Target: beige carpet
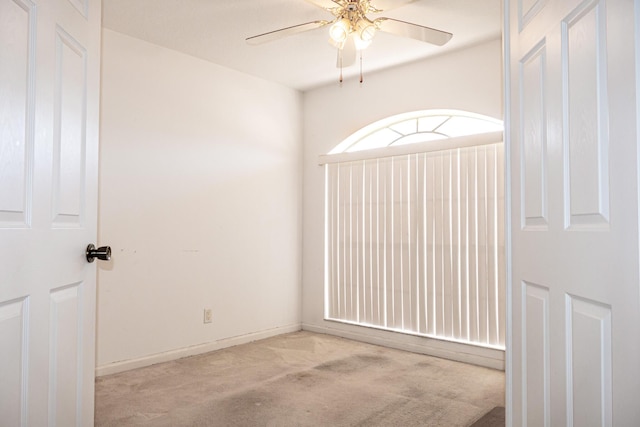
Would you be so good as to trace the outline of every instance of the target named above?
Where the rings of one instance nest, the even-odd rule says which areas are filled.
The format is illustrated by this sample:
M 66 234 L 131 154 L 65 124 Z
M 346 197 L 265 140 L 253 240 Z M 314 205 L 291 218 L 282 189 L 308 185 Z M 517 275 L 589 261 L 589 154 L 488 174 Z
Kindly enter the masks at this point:
M 495 407 L 472 425 L 471 427 L 494 427 L 505 426 L 505 407 Z
M 497 406 L 504 406 L 504 372 L 308 332 L 297 332 L 193 357 L 109 376 L 98 378 L 96 384 L 96 426 L 448 426 L 470 426 Z

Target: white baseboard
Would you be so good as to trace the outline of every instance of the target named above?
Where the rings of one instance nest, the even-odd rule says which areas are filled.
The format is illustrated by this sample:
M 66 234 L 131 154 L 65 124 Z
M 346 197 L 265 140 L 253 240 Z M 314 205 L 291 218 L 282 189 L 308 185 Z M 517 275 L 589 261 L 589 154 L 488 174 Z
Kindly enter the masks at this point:
M 192 356 L 239 345 L 287 333 L 295 332 L 301 330 L 332 335 L 363 342 L 468 363 L 500 370 L 504 370 L 505 366 L 504 351 L 460 343 L 444 341 L 420 337 L 406 336 L 397 333 L 382 331 L 373 331 L 367 328 L 360 331 L 355 327 L 338 325 L 334 326 L 320 326 L 305 323 L 285 326 L 234 337 L 227 338 L 212 342 L 156 354 L 134 359 L 116 362 L 101 366 L 96 368 L 96 377 L 108 375 Z
M 351 325 L 322 326 L 303 323 L 301 328 L 307 331 L 326 334 L 368 343 L 452 360 L 500 370 L 505 370 L 505 358 L 503 350 L 488 348 L 461 343 L 414 336 L 409 336 L 395 332 L 381 331 L 360 327 L 361 330 Z
M 108 375 L 179 359 L 239 345 L 287 333 L 296 332 L 301 330 L 301 324 L 294 324 L 286 326 L 275 328 L 239 336 L 232 337 L 219 340 L 212 342 L 169 351 L 134 359 L 116 362 L 97 367 L 95 373 L 96 377 Z

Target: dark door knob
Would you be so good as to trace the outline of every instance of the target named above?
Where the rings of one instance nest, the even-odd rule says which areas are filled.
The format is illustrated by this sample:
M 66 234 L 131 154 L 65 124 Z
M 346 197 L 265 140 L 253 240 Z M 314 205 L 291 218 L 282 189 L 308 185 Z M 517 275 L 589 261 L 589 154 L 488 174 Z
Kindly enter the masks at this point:
M 111 249 L 109 246 L 105 246 L 97 248 L 92 244 L 88 244 L 86 251 L 86 258 L 89 263 L 93 262 L 95 258 L 106 261 L 110 260 L 111 256 Z

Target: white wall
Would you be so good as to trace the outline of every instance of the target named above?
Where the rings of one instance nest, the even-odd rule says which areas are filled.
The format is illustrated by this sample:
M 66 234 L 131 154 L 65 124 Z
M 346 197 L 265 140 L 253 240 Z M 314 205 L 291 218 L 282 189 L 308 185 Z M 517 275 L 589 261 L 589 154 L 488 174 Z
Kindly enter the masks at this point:
M 97 353 L 98 374 L 113 372 L 300 328 L 302 97 L 299 92 L 105 29 L 103 40 L 99 243 L 112 245 L 113 260 L 99 266 Z M 203 324 L 203 308 L 213 308 L 213 324 Z
M 322 331 L 451 358 L 500 367 L 502 362 L 495 364 L 493 358 L 503 358 L 501 352 L 489 351 L 477 355 L 458 357 L 470 350 L 468 346 L 444 344 L 440 342 L 324 321 L 324 168 L 318 165 L 318 156 L 326 153 L 347 137 L 364 126 L 386 117 L 405 112 L 428 109 L 454 109 L 470 111 L 502 119 L 502 88 L 501 41 L 497 39 L 470 48 L 423 61 L 369 75 L 365 72 L 364 83 L 361 88 L 357 79 L 346 80 L 341 87 L 337 84 L 304 93 L 304 127 L 303 250 L 303 327 L 309 330 Z

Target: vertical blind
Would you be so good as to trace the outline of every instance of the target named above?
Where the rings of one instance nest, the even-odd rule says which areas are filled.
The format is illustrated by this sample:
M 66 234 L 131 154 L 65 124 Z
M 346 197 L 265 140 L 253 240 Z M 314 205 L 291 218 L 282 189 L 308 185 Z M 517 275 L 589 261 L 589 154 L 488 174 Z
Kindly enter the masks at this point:
M 505 339 L 504 183 L 503 143 L 330 164 L 326 164 L 326 315 L 328 319 L 504 349 Z

